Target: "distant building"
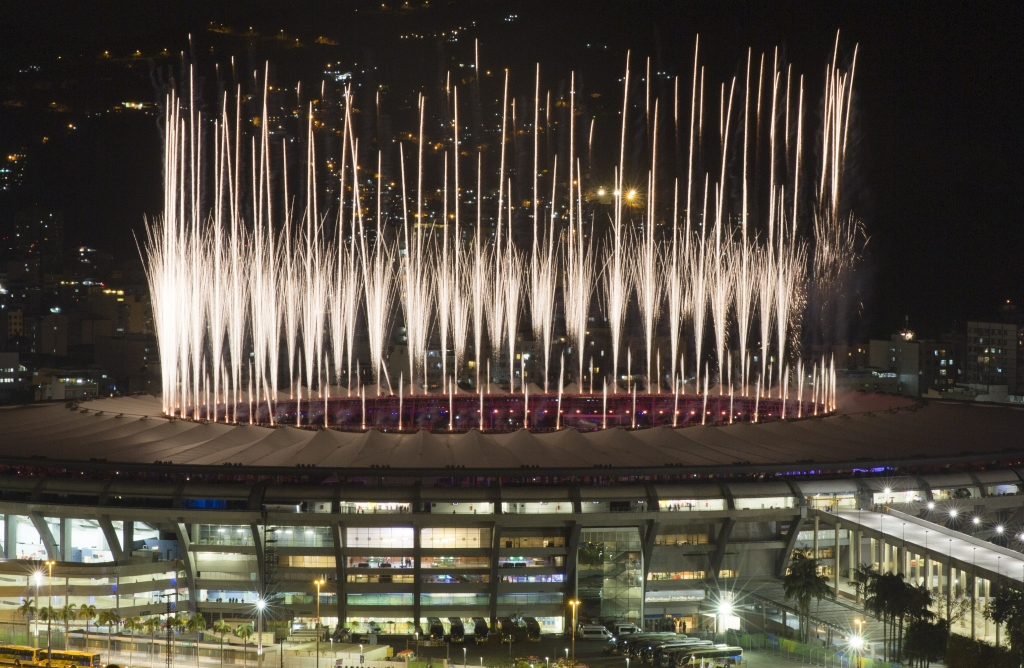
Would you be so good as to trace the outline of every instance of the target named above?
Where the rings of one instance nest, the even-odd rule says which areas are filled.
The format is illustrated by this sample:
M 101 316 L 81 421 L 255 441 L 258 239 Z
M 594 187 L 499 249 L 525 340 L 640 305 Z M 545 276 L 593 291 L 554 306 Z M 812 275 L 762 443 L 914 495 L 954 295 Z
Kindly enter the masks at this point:
M 41 368 L 33 377 L 33 383 L 35 387 L 35 400 L 40 401 L 52 401 L 75 400 L 97 397 L 99 388 L 93 370 Z
M 962 382 L 971 385 L 1006 386 L 1007 393 L 1013 395 L 1017 393 L 1018 383 L 1018 349 L 1020 338 L 1018 327 L 1014 324 L 991 322 L 969 321 L 966 327 L 966 352 L 963 366 L 964 372 Z
M 898 394 L 909 396 L 920 396 L 919 363 L 920 347 L 917 341 L 910 340 L 902 333 L 893 335 L 892 340 L 870 340 L 869 345 L 869 368 L 882 378 L 896 379 L 896 390 Z
M 948 393 L 953 391 L 956 384 L 963 377 L 962 359 L 958 352 L 958 347 L 953 335 L 949 333 L 940 340 L 919 340 L 920 361 L 919 365 L 920 375 L 919 389 L 922 394 L 931 391 L 942 393 Z

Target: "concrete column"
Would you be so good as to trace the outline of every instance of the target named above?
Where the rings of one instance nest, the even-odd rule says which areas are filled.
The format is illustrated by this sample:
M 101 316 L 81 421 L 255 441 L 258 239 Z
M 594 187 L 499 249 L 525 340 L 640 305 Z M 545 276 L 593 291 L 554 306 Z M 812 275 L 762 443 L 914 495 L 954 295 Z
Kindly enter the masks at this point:
M 924 559 L 925 582 L 927 589 L 927 591 L 932 592 L 933 590 L 932 569 L 932 565 L 930 557 L 931 556 L 926 554 Z
M 129 558 L 132 552 L 134 540 L 134 521 L 130 520 L 123 520 L 122 534 L 123 538 L 122 542 L 124 555 Z
M 834 567 L 833 571 L 834 579 L 834 588 L 835 594 L 838 598 L 839 592 L 839 576 L 841 568 L 840 534 L 841 528 L 841 523 L 836 522 L 834 529 Z
M 970 577 L 970 588 L 971 620 L 971 639 L 976 640 L 976 620 L 977 586 L 977 579 L 975 574 L 972 570 Z
M 952 563 L 948 563 L 946 566 L 946 619 L 949 619 L 951 611 L 951 601 L 953 589 L 953 582 Z
M 812 554 L 814 559 L 817 560 L 819 555 L 819 534 L 820 518 L 817 516 L 815 516 L 813 526 L 813 552 Z
M 71 518 L 60 518 L 60 542 L 59 547 L 62 561 L 68 562 L 72 561 L 72 528 L 73 524 Z
M 17 559 L 17 531 L 19 520 L 18 516 L 13 514 L 7 514 L 5 517 L 5 530 L 4 543 L 5 557 L 8 559 Z
M 879 570 L 881 573 L 885 573 L 889 572 L 888 547 L 884 539 L 879 540 L 880 545 L 879 554 Z

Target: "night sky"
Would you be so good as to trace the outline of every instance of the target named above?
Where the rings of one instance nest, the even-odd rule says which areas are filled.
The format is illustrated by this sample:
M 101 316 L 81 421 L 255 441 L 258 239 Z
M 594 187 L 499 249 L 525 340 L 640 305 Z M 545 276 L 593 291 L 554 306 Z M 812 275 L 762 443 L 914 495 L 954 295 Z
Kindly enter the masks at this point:
M 234 55 L 245 65 L 271 60 L 279 78 L 317 86 L 325 61 L 375 63 L 382 83 L 412 91 L 437 85 L 438 40 L 400 41 L 400 34 L 441 30 L 477 22 L 464 41 L 442 47 L 463 54 L 479 37 L 484 68 L 512 68 L 522 89 L 531 88 L 534 62 L 555 80 L 574 69 L 595 80 L 602 68 L 610 86 L 616 86 L 629 48 L 637 64 L 650 55 L 653 66 L 688 81 L 697 33 L 711 81 L 743 76 L 748 46 L 757 53 L 779 47 L 786 61 L 806 76 L 809 99 L 816 102 L 838 29 L 842 58 L 859 44 L 847 185 L 852 205 L 871 237 L 858 281 L 865 312 L 850 334 L 855 338 L 885 337 L 902 326 L 904 313 L 921 336 L 936 336 L 963 319 L 994 317 L 1003 301 L 1024 302 L 1024 11 L 1022 3 L 749 3 L 433 2 L 429 8 L 402 11 L 370 2 L 275 2 L 9 3 L 0 26 L 0 150 L 30 149 L 23 186 L 0 195 L 0 226 L 13 212 L 37 202 L 65 210 L 68 244 L 90 243 L 124 258 L 136 253 L 132 234 L 161 207 L 160 138 L 154 116 L 99 113 L 120 100 L 158 101 L 151 67 L 170 67 L 193 34 L 193 52 L 212 65 Z M 250 27 L 263 36 L 283 33 L 300 40 L 304 48 L 283 48 L 284 39 L 228 37 L 208 31 L 211 21 L 240 33 Z M 107 50 L 115 60 L 129 57 L 136 49 L 151 55 L 166 49 L 173 55 L 114 67 L 100 57 Z M 43 107 L 56 101 L 68 109 L 58 113 Z M 335 44 L 312 44 L 321 35 Z

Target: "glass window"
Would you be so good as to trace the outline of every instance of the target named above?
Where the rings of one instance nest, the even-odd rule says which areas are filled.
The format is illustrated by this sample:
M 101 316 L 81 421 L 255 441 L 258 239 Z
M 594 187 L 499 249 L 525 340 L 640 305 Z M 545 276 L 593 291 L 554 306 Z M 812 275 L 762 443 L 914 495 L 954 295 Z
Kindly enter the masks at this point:
M 703 499 L 701 500 L 659 500 L 659 509 L 662 511 L 718 511 L 725 510 L 725 499 Z
M 501 536 L 501 547 L 508 548 L 565 548 L 565 540 L 564 536 L 552 535 L 544 536 Z
M 542 501 L 538 502 L 502 503 L 502 512 L 508 514 L 552 514 L 567 513 L 571 514 L 573 511 L 573 505 L 571 501 Z
M 490 547 L 490 528 L 454 528 L 450 527 L 440 528 L 422 528 L 421 533 L 421 548 L 426 549 L 477 549 Z
M 281 565 L 291 567 L 302 567 L 325 568 L 335 569 L 336 565 L 336 560 L 334 556 L 285 555 L 279 556 Z
M 494 510 L 494 504 L 490 502 L 433 502 L 429 504 L 431 514 L 493 514 Z
M 411 512 L 411 507 L 409 503 L 389 502 L 354 502 L 342 501 L 339 505 L 339 512 L 349 514 L 401 514 Z
M 332 547 L 334 544 L 332 531 L 331 527 L 302 527 L 282 526 L 273 531 L 268 531 L 266 535 L 267 540 L 275 538 L 278 546 L 295 547 Z
M 542 592 L 540 593 L 507 593 L 498 595 L 498 605 L 525 605 L 548 604 L 562 604 L 564 595 L 560 592 Z
M 421 562 L 421 568 L 442 568 L 446 569 L 455 568 L 490 568 L 490 558 L 481 556 L 458 557 L 452 556 L 435 556 L 431 557 L 422 557 Z
M 469 574 L 461 573 L 457 574 L 439 573 L 435 573 L 421 576 L 421 582 L 433 584 L 480 584 L 489 582 L 491 577 L 487 574 Z
M 734 505 L 736 510 L 749 509 L 764 509 L 787 508 L 792 508 L 796 506 L 796 499 L 793 497 L 757 497 L 753 498 L 738 498 L 734 500 Z
M 686 545 L 699 545 L 708 543 L 708 533 L 677 533 L 675 534 L 659 534 L 655 539 L 655 545 L 679 546 Z
M 346 563 L 348 568 L 413 568 L 414 566 L 414 558 L 405 556 L 350 556 L 346 558 Z
M 698 571 L 659 572 L 649 572 L 647 579 L 651 581 L 680 580 L 703 580 L 705 575 L 704 570 Z
M 411 606 L 413 603 L 413 593 L 377 593 L 355 594 L 351 593 L 347 595 L 347 605 L 358 606 Z
M 499 567 L 504 568 L 560 568 L 564 566 L 564 561 L 565 557 L 560 555 L 540 557 L 527 557 L 517 556 L 499 557 Z
M 398 527 L 366 528 L 360 527 L 358 528 L 347 528 L 347 547 L 395 548 L 400 549 L 412 549 L 414 545 L 413 527 Z
M 199 545 L 220 545 L 249 546 L 253 545 L 252 532 L 250 526 L 228 525 L 199 524 L 197 528 L 198 532 L 195 542 Z

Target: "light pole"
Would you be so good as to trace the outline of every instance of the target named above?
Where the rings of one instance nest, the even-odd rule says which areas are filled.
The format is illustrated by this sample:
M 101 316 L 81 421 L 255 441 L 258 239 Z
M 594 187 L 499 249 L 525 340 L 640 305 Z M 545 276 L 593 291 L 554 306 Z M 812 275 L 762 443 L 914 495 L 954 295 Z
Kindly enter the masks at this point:
M 321 622 L 320 617 L 320 596 L 321 588 L 325 583 L 325 579 L 321 577 L 315 580 L 314 583 L 317 589 L 317 604 L 316 608 L 317 612 L 316 631 L 316 668 L 319 668 L 319 662 L 320 654 L 319 650 L 320 634 L 320 626 Z
M 464 660 L 464 668 L 466 667 L 467 663 L 467 654 L 468 648 L 464 647 L 463 646 Z
M 259 597 L 256 604 L 257 610 L 257 639 L 258 659 L 257 657 L 258 668 L 262 668 L 263 662 L 263 644 L 262 640 L 263 626 L 263 615 L 266 604 L 265 600 Z
M 572 655 L 571 664 L 575 667 L 575 638 L 577 622 L 577 609 L 581 602 L 577 599 L 570 599 L 569 604 L 572 608 L 572 618 L 571 639 Z
M 39 630 L 38 625 L 38 616 L 40 601 L 39 593 L 42 577 L 42 573 L 39 571 L 35 571 L 35 591 L 36 589 L 35 604 L 36 610 L 34 614 L 35 638 L 34 644 L 37 649 L 39 644 L 38 634 Z
M 52 661 L 51 640 L 52 597 L 52 569 L 56 562 L 53 560 L 48 560 L 44 563 L 48 568 L 48 584 L 47 582 L 48 596 L 47 625 L 47 661 L 49 665 Z

